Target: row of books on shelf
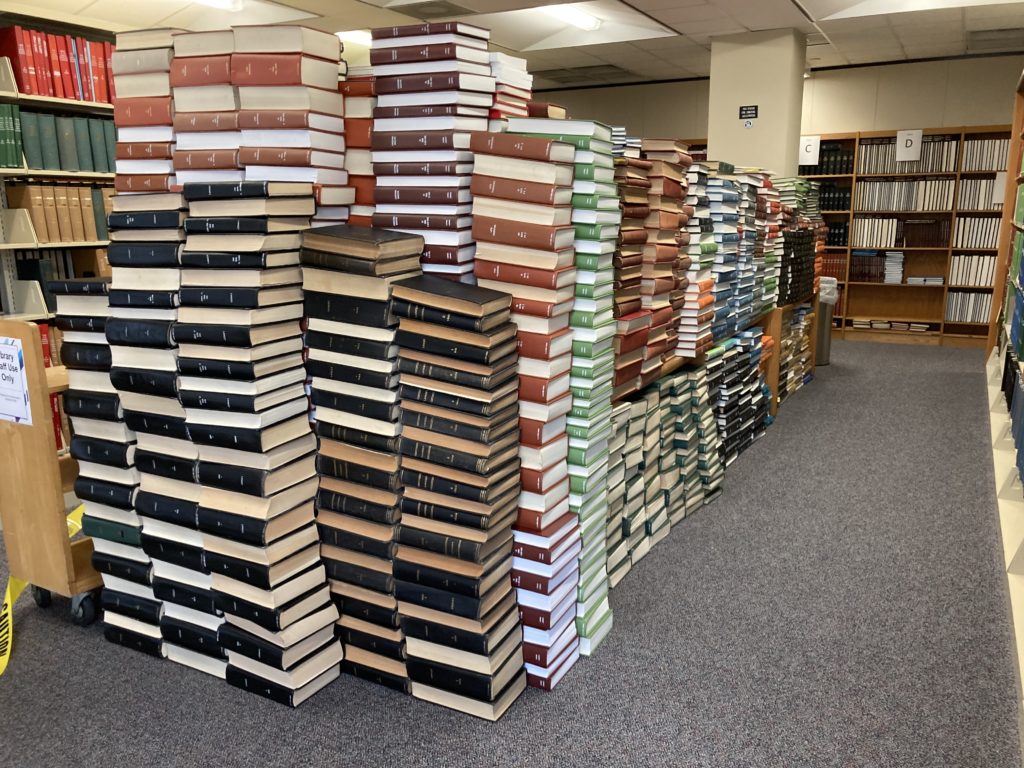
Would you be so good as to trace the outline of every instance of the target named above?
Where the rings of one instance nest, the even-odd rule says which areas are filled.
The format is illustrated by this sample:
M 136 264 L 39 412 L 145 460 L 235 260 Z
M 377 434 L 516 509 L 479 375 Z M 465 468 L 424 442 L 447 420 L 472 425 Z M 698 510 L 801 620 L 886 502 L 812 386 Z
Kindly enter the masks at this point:
M 108 215 L 111 208 L 112 188 L 77 184 L 7 184 L 8 209 L 25 209 L 30 217 L 39 244 L 74 243 L 104 241 L 108 239 Z
M 49 312 L 54 312 L 57 305 L 48 285 L 49 281 L 79 278 L 99 278 L 111 275 L 104 248 L 83 248 L 74 250 L 62 249 L 34 251 L 14 251 L 16 279 L 37 282 Z
M 950 285 L 987 287 L 994 284 L 998 257 L 994 254 L 954 254 L 951 261 L 950 270 Z
M 822 184 L 819 193 L 819 203 L 822 210 L 831 211 L 844 211 L 849 210 L 851 202 L 851 191 L 849 187 L 840 187 L 834 184 Z
M 976 172 L 1001 171 L 1006 170 L 1010 138 L 970 138 L 963 141 L 962 156 L 960 166 L 962 171 Z
M 946 322 L 977 324 L 987 324 L 989 320 L 993 296 L 991 292 L 961 291 L 950 290 L 947 297 L 945 318 Z
M 857 181 L 855 192 L 855 211 L 930 211 L 947 210 L 952 208 L 955 183 L 955 179 L 920 179 L 902 180 L 867 180 Z
M 929 135 L 922 137 L 920 159 L 911 161 L 900 161 L 896 159 L 897 149 L 895 137 L 865 138 L 860 140 L 858 155 L 858 174 L 876 174 L 881 175 L 911 173 L 937 173 L 942 172 L 955 173 L 959 138 L 954 136 Z
M 896 137 L 861 138 L 859 142 L 857 174 L 883 174 L 956 172 L 959 138 L 954 136 L 923 136 L 921 160 L 915 161 L 896 161 Z M 959 169 L 965 172 L 995 172 L 1006 170 L 1010 138 L 967 138 L 962 143 Z M 800 165 L 799 175 L 852 175 L 854 171 L 854 150 L 852 145 L 839 142 L 821 142 L 818 165 Z
M 13 136 L 14 150 L 9 167 L 25 167 L 36 170 L 101 173 L 113 173 L 116 165 L 116 140 L 114 124 L 110 119 L 57 115 L 20 110 L 14 105 Z
M 988 210 L 997 211 L 1001 210 L 1005 184 L 1004 180 L 999 178 L 961 178 L 958 185 L 957 199 L 957 209 L 963 211 Z
M 963 249 L 993 249 L 997 247 L 1001 221 L 1000 217 L 987 216 L 983 217 L 962 217 L 957 219 L 952 244 L 954 248 Z
M 114 98 L 113 69 L 114 48 L 111 42 L 87 39 L 82 36 L 56 34 L 28 28 L 18 25 L 11 25 L 0 29 L 0 55 L 10 59 L 19 94 L 60 98 L 93 102 L 112 103 Z
M 852 174 L 854 166 L 854 149 L 838 142 L 821 142 L 819 149 L 819 159 L 817 165 L 800 165 L 799 174 L 803 176 L 814 175 L 835 175 Z
M 916 322 L 898 321 L 879 319 L 869 319 L 855 318 L 850 320 L 850 327 L 861 330 L 888 330 L 905 332 L 922 333 L 932 330 L 932 324 L 925 322 Z
M 950 233 L 950 218 L 903 218 L 880 216 L 860 216 L 853 220 L 850 242 L 854 248 L 889 248 L 893 247 L 914 248 L 948 248 Z

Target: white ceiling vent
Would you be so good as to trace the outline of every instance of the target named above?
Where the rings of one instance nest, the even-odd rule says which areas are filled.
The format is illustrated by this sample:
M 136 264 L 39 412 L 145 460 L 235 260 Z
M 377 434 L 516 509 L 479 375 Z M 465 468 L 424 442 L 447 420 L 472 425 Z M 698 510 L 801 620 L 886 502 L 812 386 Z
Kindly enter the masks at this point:
M 1008 28 L 1008 29 L 974 30 L 968 32 L 966 49 L 967 53 L 988 53 L 1024 50 L 1024 28 Z

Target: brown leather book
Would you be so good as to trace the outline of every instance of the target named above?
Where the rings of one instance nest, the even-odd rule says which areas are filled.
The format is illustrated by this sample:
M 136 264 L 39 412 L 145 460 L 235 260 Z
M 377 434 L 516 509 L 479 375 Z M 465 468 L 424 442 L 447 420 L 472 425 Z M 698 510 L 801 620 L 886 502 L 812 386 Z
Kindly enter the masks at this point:
M 426 244 L 421 259 L 421 264 L 456 264 L 460 263 L 459 258 L 461 246 L 450 246 L 431 244 Z
M 394 187 L 377 186 L 374 191 L 374 203 L 395 203 L 425 205 L 449 205 L 468 202 L 467 195 L 459 194 L 463 191 L 459 188 Z
M 172 124 L 173 109 L 171 96 L 165 97 L 145 97 L 125 99 L 117 99 L 114 108 L 115 123 L 120 127 L 131 127 Z
M 99 240 L 96 225 L 95 214 L 92 197 L 92 191 L 90 187 L 82 186 L 77 189 L 78 195 L 80 202 L 85 233 L 84 240 L 91 242 Z
M 169 191 L 171 187 L 171 175 L 128 175 L 118 174 L 115 179 L 115 191 L 120 192 L 154 192 Z
M 376 106 L 373 111 L 373 118 L 412 118 L 446 116 L 479 116 L 469 111 L 465 106 L 456 104 L 443 104 L 439 105 L 411 105 L 389 106 Z
M 239 131 L 239 112 L 183 112 L 174 114 L 173 126 L 176 132 L 200 132 L 223 131 Z
M 408 175 L 413 176 L 450 176 L 465 173 L 467 164 L 454 162 L 402 162 L 398 163 L 373 163 L 374 174 L 378 176 Z
M 653 327 L 669 323 L 672 319 L 672 312 L 671 307 L 667 307 L 652 311 L 651 327 Z
M 465 228 L 465 221 L 467 217 L 436 215 L 399 214 L 384 214 L 374 213 L 373 218 L 373 226 L 386 228 L 409 229 L 424 229 L 453 231 Z
M 553 379 L 520 375 L 518 378 L 519 382 L 519 399 L 537 403 L 549 403 L 564 393 L 562 386 L 569 377 L 569 371 Z
M 370 49 L 370 65 L 383 65 L 448 60 L 472 60 L 465 55 L 471 50 L 478 50 L 451 43 L 389 47 Z
M 562 353 L 558 346 L 564 345 L 565 336 L 571 338 L 572 330 L 567 328 L 552 334 L 528 333 L 520 331 L 517 336 L 517 343 L 520 356 L 540 360 L 550 360 L 554 355 L 553 350 L 557 350 L 558 355 Z
M 318 156 L 323 155 L 331 156 L 336 153 L 322 153 L 316 150 L 303 148 L 286 148 L 242 147 L 238 154 L 238 161 L 241 166 L 256 165 L 270 165 L 296 167 L 319 167 Z
M 376 95 L 376 89 L 375 84 L 376 78 L 371 76 L 364 77 L 353 77 L 339 83 L 339 91 L 348 97 L 364 97 Z
M 432 150 L 452 149 L 456 148 L 456 132 L 452 130 L 431 131 L 373 132 L 371 139 L 371 148 L 378 151 L 393 150 L 419 150 L 423 151 Z
M 615 350 L 618 355 L 624 355 L 643 346 L 647 343 L 649 332 L 649 328 L 643 328 L 639 330 L 631 333 L 616 336 L 615 341 Z
M 45 185 L 41 187 L 41 193 L 43 208 L 43 213 L 46 225 L 46 232 L 47 242 L 54 242 L 60 240 L 60 232 L 56 204 L 55 186 L 49 185 Z
M 190 86 L 196 86 L 231 83 L 231 54 L 220 55 L 174 58 L 171 63 L 170 76 L 170 83 L 171 87 Z
M 355 149 L 363 148 L 367 149 L 371 148 L 372 136 L 372 128 L 373 120 L 370 118 L 345 118 L 345 136 L 346 148 Z
M 120 142 L 116 144 L 115 159 L 170 159 L 173 155 L 173 142 L 153 143 L 130 143 Z
M 311 112 L 306 110 L 240 110 L 238 114 L 238 128 L 243 129 L 284 130 L 311 129 Z
M 565 163 L 573 163 L 575 148 L 569 144 L 545 138 L 483 132 L 472 133 L 470 147 L 473 152 L 514 158 Z
M 527 104 L 530 117 L 535 117 L 559 119 L 568 119 L 567 109 L 563 106 L 547 102 L 530 100 Z
M 70 242 L 74 240 L 69 215 L 70 214 L 67 187 L 59 185 L 54 188 L 54 193 L 58 224 L 59 240 L 63 242 Z
M 556 201 L 563 202 L 557 198 L 565 196 L 565 188 L 554 185 L 474 174 L 471 184 L 471 192 L 476 195 L 548 205 L 554 205 Z
M 512 311 L 514 312 L 537 317 L 549 318 L 554 316 L 554 311 L 562 306 L 551 302 L 512 297 Z
M 353 187 L 355 191 L 355 205 L 373 206 L 375 202 L 376 179 L 371 176 L 359 176 L 349 175 L 349 185 Z
M 638 243 L 642 244 L 647 242 L 648 236 L 646 230 L 641 229 L 639 230 L 621 230 L 619 240 L 620 243 L 630 243 L 634 244 Z
M 411 92 L 454 91 L 462 90 L 480 92 L 493 83 L 492 78 L 475 75 L 468 75 L 456 72 L 443 72 L 377 78 L 377 91 L 378 95 Z
M 551 227 L 480 216 L 474 216 L 473 233 L 475 239 L 503 243 L 520 247 L 551 251 L 558 250 L 568 247 L 575 241 L 575 229 L 571 227 Z
M 186 169 L 236 169 L 240 167 L 239 163 L 238 150 L 180 150 L 174 152 L 174 166 L 175 170 Z
M 494 280 L 510 283 L 554 290 L 571 283 L 575 272 L 575 267 L 569 267 L 559 270 L 530 269 L 511 264 L 476 259 L 474 263 L 474 270 L 478 278 Z
M 374 39 L 387 39 L 414 36 L 420 36 L 446 34 L 459 34 L 488 40 L 488 36 L 483 29 L 458 21 L 450 21 L 448 22 L 429 22 L 414 24 L 374 28 L 371 33 Z
M 72 232 L 71 239 L 75 242 L 82 242 L 86 241 L 84 221 L 82 215 L 81 201 L 78 191 L 78 187 L 72 186 L 67 186 L 66 189 L 68 208 L 68 217 Z
M 682 198 L 684 195 L 682 186 L 678 181 L 665 177 L 653 177 L 651 180 L 651 186 L 650 188 L 651 194 L 658 194 L 670 197 Z

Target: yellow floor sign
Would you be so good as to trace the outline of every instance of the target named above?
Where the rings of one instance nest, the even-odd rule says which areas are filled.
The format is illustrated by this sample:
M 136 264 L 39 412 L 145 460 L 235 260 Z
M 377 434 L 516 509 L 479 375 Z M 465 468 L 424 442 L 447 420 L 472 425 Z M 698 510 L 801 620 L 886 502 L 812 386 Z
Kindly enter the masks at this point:
M 4 674 L 9 663 L 13 642 L 13 605 L 28 585 L 26 581 L 11 576 L 8 579 L 0 612 L 0 677 Z M 73 537 L 82 527 L 82 517 L 84 510 L 84 505 L 80 505 L 67 516 L 67 521 L 69 537 Z

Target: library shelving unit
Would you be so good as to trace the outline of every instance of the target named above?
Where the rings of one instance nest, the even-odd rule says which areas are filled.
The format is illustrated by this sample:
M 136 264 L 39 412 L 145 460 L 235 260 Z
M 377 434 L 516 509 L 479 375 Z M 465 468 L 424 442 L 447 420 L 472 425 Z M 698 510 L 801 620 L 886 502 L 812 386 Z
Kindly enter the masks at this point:
M 958 248 L 956 233 L 958 226 L 976 220 L 997 219 L 1002 214 L 992 193 L 1004 168 L 1002 160 L 987 167 L 975 161 L 965 166 L 965 146 L 975 140 L 1009 138 L 1009 125 L 925 129 L 924 137 L 946 137 L 952 144 L 951 152 L 938 170 L 915 172 L 891 172 L 893 163 L 882 171 L 866 162 L 870 146 L 894 144 L 896 131 L 863 132 L 823 135 L 818 167 L 801 166 L 802 175 L 821 184 L 822 215 L 830 229 L 823 274 L 838 278 L 841 296 L 834 316 L 834 334 L 849 339 L 955 346 L 983 347 L 987 341 L 988 323 L 946 320 L 962 295 L 991 295 L 998 279 L 986 284 L 957 284 L 952 282 L 954 259 L 963 255 L 996 255 L 996 248 Z M 866 182 L 896 182 L 949 180 L 952 203 L 928 210 L 894 204 L 891 209 L 866 205 Z M 885 284 L 880 277 L 867 279 L 854 270 L 854 253 L 871 252 L 881 255 L 888 250 L 903 253 L 903 282 Z M 858 243 L 854 229 L 858 222 L 872 219 L 895 220 L 905 234 L 883 247 Z M 913 227 L 932 224 L 946 231 L 938 246 L 908 237 L 907 222 Z M 880 321 L 926 325 L 925 331 L 854 327 L 855 322 Z M 908 284 L 906 277 L 941 277 L 941 283 Z M 987 198 L 977 190 L 987 182 Z

